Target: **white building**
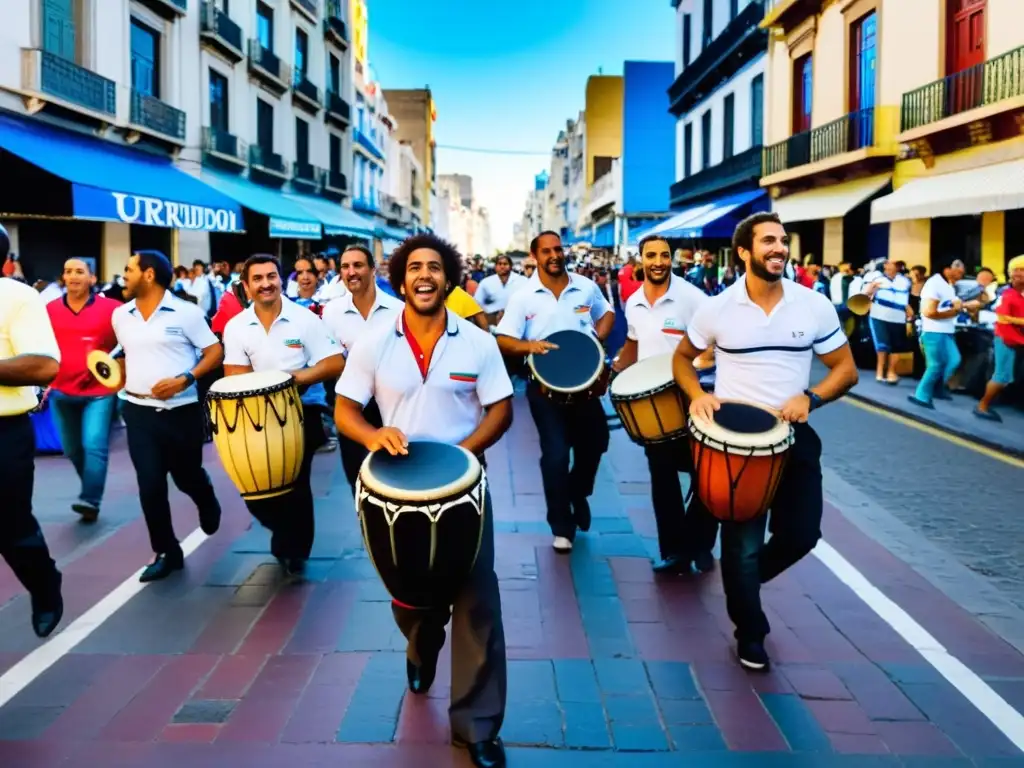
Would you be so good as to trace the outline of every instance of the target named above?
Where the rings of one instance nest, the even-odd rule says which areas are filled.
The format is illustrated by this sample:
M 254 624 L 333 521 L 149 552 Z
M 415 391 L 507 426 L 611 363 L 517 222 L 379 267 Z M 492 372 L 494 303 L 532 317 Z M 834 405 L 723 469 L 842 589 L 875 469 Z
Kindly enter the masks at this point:
M 687 238 L 718 239 L 730 228 L 724 218 L 716 228 L 714 219 L 689 216 L 707 203 L 735 203 L 728 213 L 734 217 L 749 212 L 752 206 L 766 207 L 758 186 L 764 118 L 764 76 L 767 47 L 767 34 L 757 26 L 765 14 L 762 0 L 679 0 L 676 9 L 676 79 L 669 91 L 670 111 L 678 117 L 676 136 L 676 183 L 671 187 L 671 207 L 680 212 L 657 228 Z
M 447 214 L 446 218 L 447 238 L 461 254 L 472 257 L 478 255 L 488 258 L 493 255 L 493 248 L 489 215 L 487 209 L 480 206 L 473 196 L 472 177 L 462 174 L 440 174 L 437 178 L 437 192 L 439 200 L 443 202 Z M 435 226 L 434 232 L 440 234 Z
M 567 121 L 567 130 L 560 131 L 552 150 L 547 195 L 543 225 L 543 229 L 566 234 L 563 230 L 569 229 L 568 214 L 569 184 L 570 178 L 568 130 L 571 130 L 571 121 Z
M 219 0 L 5 0 L 0 45 L 0 107 L 10 112 L 0 143 L 26 163 L 2 169 L 7 177 L 43 191 L 33 169 L 44 168 L 71 190 L 34 200 L 30 194 L 0 207 L 14 216 L 7 221 L 19 250 L 50 272 L 69 252 L 95 259 L 105 274 L 119 272 L 133 249 L 158 248 L 179 262 L 241 259 L 260 249 L 287 257 L 318 248 L 325 236 L 366 233 L 371 223 L 339 204 L 347 197 L 351 160 L 348 133 L 352 88 L 346 1 L 336 0 L 258 0 L 248 3 Z M 193 178 L 167 175 L 170 160 Z
M 568 152 L 569 176 L 566 211 L 567 228 L 574 230 L 587 199 L 586 148 L 586 126 L 585 113 L 580 111 L 578 118 L 567 126 L 569 147 Z
M 386 147 L 387 160 L 384 176 L 384 214 L 389 224 L 411 231 L 416 231 L 422 224 L 419 213 L 419 205 L 413 206 L 412 201 L 419 193 L 423 176 L 423 170 L 410 145 L 399 141 L 395 129 L 390 129 L 387 134 Z

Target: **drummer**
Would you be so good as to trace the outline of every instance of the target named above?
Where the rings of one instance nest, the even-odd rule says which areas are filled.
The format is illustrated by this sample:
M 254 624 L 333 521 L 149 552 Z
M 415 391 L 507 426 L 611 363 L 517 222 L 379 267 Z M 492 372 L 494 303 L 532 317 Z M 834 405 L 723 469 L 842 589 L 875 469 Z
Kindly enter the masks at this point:
M 281 269 L 276 257 L 259 253 L 246 260 L 241 277 L 253 301 L 249 307 L 228 322 L 224 334 L 225 358 L 225 376 L 264 371 L 283 371 L 292 374 L 301 393 L 305 450 L 301 469 L 290 493 L 265 499 L 245 501 L 250 513 L 271 532 L 271 552 L 290 576 L 302 574 L 311 552 L 315 532 L 313 499 L 310 483 L 311 465 L 315 452 L 327 441 L 321 417 L 326 410 L 326 395 L 323 382 L 337 380 L 343 365 L 342 351 L 320 319 L 306 308 L 282 295 Z
M 570 404 L 556 403 L 543 395 L 537 381 L 531 381 L 527 387 L 528 404 L 540 438 L 541 455 L 540 464 L 549 526 L 554 537 L 553 548 L 562 553 L 571 551 L 577 529 L 586 532 L 591 526 L 591 512 L 588 499 L 593 492 L 600 461 L 609 444 L 609 430 L 601 399 L 593 398 Z M 545 231 L 530 242 L 530 255 L 537 260 L 538 269 L 522 288 L 510 296 L 503 316 L 495 331 L 500 349 L 507 357 L 522 358 L 534 354 L 545 354 L 556 346 L 542 339 L 557 331 L 574 330 L 592 333 L 603 343 L 612 330 L 616 315 L 596 284 L 579 273 L 567 273 L 563 245 L 557 232 Z M 570 471 L 570 450 L 574 461 Z
M 340 279 L 348 290 L 346 294 L 326 305 L 322 315 L 324 324 L 340 346 L 342 354 L 346 359 L 356 341 L 364 335 L 368 323 L 382 317 L 392 317 L 405 306 L 402 301 L 377 288 L 374 257 L 370 250 L 360 245 L 347 246 L 339 258 Z M 354 490 L 360 467 L 367 454 L 367 449 L 361 444 L 342 435 L 339 440 L 342 465 L 350 487 Z M 382 424 L 380 412 L 375 400 L 370 400 L 362 415 L 371 424 L 379 428 Z
M 657 355 L 672 354 L 697 309 L 709 301 L 705 293 L 685 280 L 672 274 L 672 251 L 669 242 L 653 234 L 641 240 L 638 247 L 643 271 L 642 288 L 632 294 L 626 302 L 627 340 L 613 363 L 613 371 L 620 372 L 637 362 Z M 679 439 L 644 446 L 651 479 L 651 491 L 662 561 L 654 565 L 654 572 L 690 573 L 692 563 L 700 573 L 712 570 L 714 561 L 712 551 L 718 531 L 718 524 L 694 493 L 688 509 L 684 511 L 684 502 L 678 476 L 681 469 L 689 473 L 691 489 L 694 484 L 692 459 L 687 436 Z
M 674 377 L 691 401 L 690 416 L 712 422 L 723 397 L 771 408 L 793 426 L 795 440 L 771 506 L 771 540 L 764 544 L 767 515 L 740 523 L 723 523 L 721 564 L 727 611 L 735 626 L 738 661 L 750 670 L 766 670 L 770 661 L 763 642 L 771 629 L 761 606 L 760 587 L 807 555 L 819 540 L 823 505 L 820 438 L 807 422 L 811 411 L 844 395 L 858 381 L 858 372 L 836 311 L 827 297 L 790 280 L 782 280 L 789 255 L 789 238 L 777 214 L 761 212 L 742 220 L 735 229 L 732 246 L 746 266 L 745 275 L 726 291 L 709 299 L 695 314 L 674 355 Z M 716 354 L 715 394 L 704 393 L 692 361 L 714 344 Z M 811 364 L 816 355 L 830 369 L 825 378 L 810 388 Z
M 428 440 L 458 444 L 480 457 L 503 436 L 512 422 L 512 386 L 496 344 L 489 334 L 445 308 L 445 297 L 460 281 L 461 257 L 450 244 L 428 233 L 407 238 L 390 257 L 390 278 L 396 293 L 408 300 L 394 322 L 373 323 L 351 353 L 337 386 L 336 419 L 339 431 L 373 451 L 384 449 L 394 456 L 405 452 L 409 440 Z M 494 568 L 493 511 L 488 493 L 482 544 L 472 573 L 451 610 L 416 610 L 393 604 L 395 620 L 408 641 L 407 674 L 411 692 L 425 694 L 435 678 L 437 658 L 445 640 L 445 626 L 452 617 L 451 688 L 450 720 L 453 742 L 468 749 L 475 767 L 505 766 L 504 748 L 498 736 L 504 717 L 506 682 L 505 644 L 498 583 Z M 379 429 L 365 420 L 363 408 L 375 397 L 386 425 Z

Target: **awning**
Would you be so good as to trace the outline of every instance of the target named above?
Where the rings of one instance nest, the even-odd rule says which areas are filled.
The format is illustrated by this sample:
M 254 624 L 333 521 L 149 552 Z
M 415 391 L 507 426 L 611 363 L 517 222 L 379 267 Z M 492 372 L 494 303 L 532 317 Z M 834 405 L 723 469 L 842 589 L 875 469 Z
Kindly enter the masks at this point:
M 713 203 L 697 205 L 677 213 L 670 218 L 662 222 L 649 230 L 646 234 L 658 234 L 680 228 L 685 225 L 688 221 L 693 220 L 714 207 Z
M 592 246 L 598 248 L 612 248 L 615 244 L 615 220 L 595 226 L 593 229 Z
M 379 237 L 383 239 L 399 241 L 400 242 L 408 238 L 411 235 L 405 230 L 401 229 L 384 225 L 385 226 L 377 226 L 376 231 Z
M 652 233 L 653 229 L 663 223 L 665 220 L 652 220 L 629 230 L 627 244 L 631 246 L 636 246 L 643 238 Z
M 310 196 L 285 193 L 283 196 L 303 209 L 321 222 L 324 236 L 347 235 L 362 237 L 372 237 L 375 229 L 375 224 L 357 213 L 337 203 L 324 199 Z
M 200 175 L 203 181 L 231 198 L 243 207 L 269 218 L 269 238 L 318 240 L 322 238 L 321 223 L 309 211 L 287 198 L 282 192 L 261 186 L 240 177 L 223 174 L 205 168 Z
M 243 220 L 240 208 L 234 200 L 175 167 L 170 161 L 106 141 L 52 127 L 40 121 L 30 121 L 0 115 L 0 149 L 11 153 L 53 175 L 71 183 L 71 214 L 75 218 L 119 222 L 177 229 L 234 232 L 243 232 Z
M 784 224 L 807 221 L 813 221 L 844 217 L 854 208 L 884 188 L 891 180 L 891 172 L 879 175 L 832 185 L 797 193 L 774 200 L 772 210 L 778 214 Z
M 955 172 L 911 180 L 892 193 L 872 202 L 871 223 L 881 223 L 902 220 L 968 215 L 1024 208 L 1024 160 L 1016 160 Z
M 767 191 L 758 189 L 739 193 L 722 198 L 714 202 L 711 208 L 688 220 L 680 227 L 658 232 L 666 237 L 686 239 L 701 238 L 731 238 L 739 218 L 738 213 L 741 208 L 745 214 L 749 205 L 752 209 L 760 203 L 767 203 Z

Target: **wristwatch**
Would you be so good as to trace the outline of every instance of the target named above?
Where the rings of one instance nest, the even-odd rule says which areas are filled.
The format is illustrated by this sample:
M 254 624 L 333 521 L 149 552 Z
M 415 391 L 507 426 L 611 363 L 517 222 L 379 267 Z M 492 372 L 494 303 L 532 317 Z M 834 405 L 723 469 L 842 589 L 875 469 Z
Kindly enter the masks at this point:
M 195 377 L 191 371 L 187 371 L 178 375 L 186 379 L 186 388 L 192 386 L 195 382 Z
M 810 400 L 809 411 L 813 411 L 820 407 L 825 403 L 821 396 L 809 389 L 805 389 L 804 393 Z

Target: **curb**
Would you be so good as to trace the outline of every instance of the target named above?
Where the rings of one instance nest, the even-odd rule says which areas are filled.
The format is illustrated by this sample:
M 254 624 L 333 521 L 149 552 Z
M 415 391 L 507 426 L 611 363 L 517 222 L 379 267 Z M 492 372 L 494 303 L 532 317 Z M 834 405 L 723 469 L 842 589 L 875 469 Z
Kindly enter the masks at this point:
M 845 397 L 870 405 L 875 408 L 897 415 L 909 420 L 949 434 L 972 444 L 1018 459 L 1024 459 L 1024 450 L 1018 449 L 979 437 L 975 434 L 939 423 L 912 412 L 883 403 L 868 396 L 847 392 Z

